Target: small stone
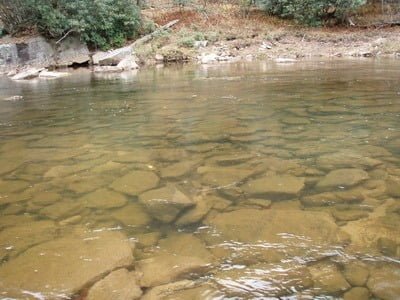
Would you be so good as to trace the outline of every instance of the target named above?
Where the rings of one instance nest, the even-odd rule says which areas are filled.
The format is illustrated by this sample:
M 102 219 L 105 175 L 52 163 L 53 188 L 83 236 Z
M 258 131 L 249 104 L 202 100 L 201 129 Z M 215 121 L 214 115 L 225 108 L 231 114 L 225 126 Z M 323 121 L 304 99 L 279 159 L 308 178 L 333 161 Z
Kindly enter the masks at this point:
M 159 178 L 155 173 L 148 171 L 133 171 L 117 179 L 111 184 L 111 188 L 117 191 L 134 196 L 136 196 L 143 192 L 151 189 L 157 186 L 159 182 Z
M 220 187 L 223 186 L 228 186 L 238 184 L 246 179 L 253 174 L 253 170 L 237 168 L 229 167 L 212 167 L 207 166 L 203 167 L 199 167 L 197 172 L 202 175 L 202 182 L 207 185 Z
M 178 178 L 183 176 L 189 172 L 195 167 L 197 163 L 196 162 L 188 161 L 182 161 L 184 162 L 180 162 L 173 164 L 161 169 L 161 177 L 164 178 Z
M 85 195 L 79 199 L 80 202 L 85 204 L 86 207 L 98 209 L 106 209 L 115 208 L 123 206 L 128 202 L 127 198 L 123 195 L 119 193 L 102 188 L 95 191 Z
M 314 283 L 314 287 L 318 289 L 323 293 L 337 293 L 345 291 L 351 288 L 349 284 L 337 268 L 335 264 L 329 263 L 319 263 L 309 267 L 310 272 L 312 276 Z
M 170 185 L 159 189 L 151 190 L 140 195 L 138 200 L 144 205 L 151 215 L 151 216 L 160 221 L 165 223 L 169 223 L 175 220 L 179 213 L 184 209 L 195 205 L 194 201 L 174 186 Z
M 31 201 L 36 205 L 43 206 L 49 205 L 54 203 L 60 200 L 61 198 L 61 196 L 57 193 L 49 191 L 45 191 L 36 193 L 35 194 Z
M 112 272 L 101 280 L 95 283 L 90 289 L 86 298 L 88 300 L 133 300 L 138 299 L 142 296 L 142 291 L 136 282 L 137 280 L 137 276 L 134 272 L 130 272 L 126 269 L 121 269 Z
M 157 245 L 159 240 L 160 240 L 161 234 L 160 232 L 149 232 L 151 233 L 147 233 L 136 235 L 135 237 L 137 240 L 137 246 L 143 248 L 149 247 Z

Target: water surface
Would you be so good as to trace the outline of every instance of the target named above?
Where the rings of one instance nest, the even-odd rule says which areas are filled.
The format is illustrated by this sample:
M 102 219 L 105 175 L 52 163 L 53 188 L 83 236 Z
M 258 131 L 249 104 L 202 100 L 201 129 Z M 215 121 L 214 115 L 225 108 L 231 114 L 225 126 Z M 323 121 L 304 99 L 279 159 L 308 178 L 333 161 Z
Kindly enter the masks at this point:
M 211 66 L 176 66 L 112 75 L 98 75 L 82 71 L 64 79 L 12 82 L 6 78 L 0 78 L 0 100 L 20 94 L 24 100 L 0 101 L 0 293 L 1 299 L 94 299 L 102 277 L 120 292 L 131 286 L 136 287 L 134 299 L 144 293 L 143 299 L 343 299 L 400 299 L 400 60 L 335 61 L 309 61 L 287 64 L 258 62 Z M 157 294 L 157 287 L 172 283 L 165 292 Z

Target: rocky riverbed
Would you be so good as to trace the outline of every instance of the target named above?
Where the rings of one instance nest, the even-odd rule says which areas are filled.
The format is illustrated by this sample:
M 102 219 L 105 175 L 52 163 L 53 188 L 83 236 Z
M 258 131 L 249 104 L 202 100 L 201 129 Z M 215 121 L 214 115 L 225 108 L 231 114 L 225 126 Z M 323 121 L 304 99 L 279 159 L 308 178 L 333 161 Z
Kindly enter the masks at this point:
M 22 99 L 1 102 L 0 178 L 0 297 L 7 299 L 250 299 L 267 297 L 271 299 L 399 299 L 400 199 L 399 69 L 397 60 L 370 63 L 354 61 L 246 64 L 234 64 L 217 67 L 198 67 L 153 69 L 125 79 L 121 74 L 108 77 L 82 73 L 55 81 L 30 84 L 0 79 L 5 98 L 18 91 Z

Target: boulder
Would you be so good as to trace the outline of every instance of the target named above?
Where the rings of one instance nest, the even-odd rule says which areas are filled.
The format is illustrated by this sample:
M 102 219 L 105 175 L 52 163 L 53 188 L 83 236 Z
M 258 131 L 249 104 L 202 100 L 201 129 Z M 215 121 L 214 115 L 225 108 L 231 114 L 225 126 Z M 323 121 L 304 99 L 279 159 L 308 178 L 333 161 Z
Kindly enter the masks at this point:
M 139 200 L 146 208 L 149 212 L 152 217 L 160 221 L 165 223 L 169 223 L 175 220 L 179 213 L 186 208 L 196 205 L 194 201 L 173 185 L 168 185 L 162 188 L 148 191 L 144 193 L 139 196 Z
M 47 299 L 58 299 L 71 297 L 83 288 L 105 274 L 117 268 L 130 266 L 133 261 L 132 248 L 126 237 L 118 232 L 98 232 L 89 234 L 75 234 L 37 245 L 24 252 L 14 259 L 8 261 L 0 266 L 0 288 L 3 297 L 24 299 L 26 297 L 25 290 L 32 294 L 36 293 Z
M 364 181 L 369 178 L 368 173 L 361 169 L 349 168 L 347 169 L 338 169 L 330 172 L 323 178 L 317 183 L 316 188 L 319 189 L 329 189 L 345 187 L 350 187 L 358 184 Z
M 399 299 L 400 291 L 400 270 L 398 266 L 394 264 L 392 265 L 386 265 L 378 266 L 374 268 L 370 271 L 370 276 L 367 283 L 368 288 L 374 296 L 380 299 L 385 300 L 395 300 Z
M 86 44 L 80 40 L 77 36 L 70 35 L 59 43 L 58 48 L 58 53 L 56 61 L 56 66 L 70 66 L 74 64 L 84 64 L 90 62 L 90 52 Z
M 138 299 L 142 296 L 142 291 L 137 284 L 137 274 L 133 272 L 129 272 L 127 269 L 123 268 L 112 272 L 104 278 L 93 285 L 90 289 L 87 295 L 86 300 L 133 300 Z
M 18 73 L 10 78 L 13 80 L 27 80 L 32 79 L 38 77 L 43 68 L 28 68 L 28 69 L 18 72 Z
M 135 170 L 117 179 L 111 184 L 111 188 L 115 190 L 129 195 L 136 196 L 143 192 L 154 188 L 158 185 L 159 181 L 159 177 L 154 173 L 150 171 L 141 171 Z
M 200 258 L 189 256 L 163 254 L 139 261 L 138 260 L 136 269 L 143 274 L 140 280 L 140 285 L 143 287 L 152 287 L 172 282 L 181 279 L 190 274 L 195 273 L 204 272 L 207 268 L 209 264 Z
M 7 72 L 15 69 L 21 66 L 27 65 L 39 67 L 54 65 L 55 61 L 56 52 L 53 46 L 44 38 L 40 36 L 36 36 L 38 37 L 33 37 L 23 42 L 12 44 L 4 44 L 0 45 L 0 72 Z
M 305 179 L 301 177 L 297 177 L 288 175 L 272 175 L 270 176 L 266 176 L 256 179 L 249 181 L 241 187 L 243 191 L 251 196 L 274 196 L 288 198 L 297 196 L 304 187 Z

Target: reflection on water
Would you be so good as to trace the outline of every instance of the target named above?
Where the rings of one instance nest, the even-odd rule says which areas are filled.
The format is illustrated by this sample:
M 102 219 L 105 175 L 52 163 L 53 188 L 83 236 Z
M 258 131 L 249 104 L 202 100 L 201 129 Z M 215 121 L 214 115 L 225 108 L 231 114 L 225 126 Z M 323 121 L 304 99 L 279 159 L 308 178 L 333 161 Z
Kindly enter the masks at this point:
M 269 299 L 400 299 L 400 131 L 400 63 L 396 61 L 339 61 L 304 62 L 289 65 L 259 62 L 233 65 L 175 67 L 120 74 L 106 77 L 84 72 L 60 80 L 12 82 L 5 78 L 0 79 L 1 99 L 20 94 L 24 100 L 0 102 L 0 299 L 64 299 L 79 296 L 83 299 Z

